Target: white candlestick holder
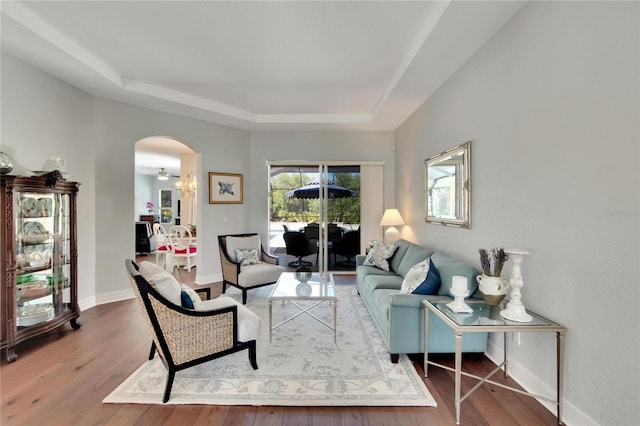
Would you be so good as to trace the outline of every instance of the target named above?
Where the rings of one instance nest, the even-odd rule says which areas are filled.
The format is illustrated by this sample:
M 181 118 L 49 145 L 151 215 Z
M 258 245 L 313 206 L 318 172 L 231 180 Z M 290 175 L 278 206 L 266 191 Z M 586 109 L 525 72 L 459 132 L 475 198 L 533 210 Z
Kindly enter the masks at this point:
M 505 252 L 509 255 L 512 262 L 512 275 L 509 282 L 511 289 L 510 300 L 505 309 L 500 312 L 500 315 L 505 319 L 517 322 L 531 322 L 532 318 L 526 311 L 524 304 L 522 302 L 521 289 L 524 284 L 521 271 L 521 265 L 525 256 L 531 254 L 529 251 L 518 249 L 505 249 Z
M 454 297 L 454 301 L 447 304 L 447 307 L 453 311 L 453 312 L 460 313 L 464 312 L 469 313 L 473 312 L 472 308 L 467 305 L 464 300 L 470 293 L 467 286 L 467 281 L 466 277 L 458 276 L 454 276 L 452 280 L 452 286 L 450 290 L 450 294 Z

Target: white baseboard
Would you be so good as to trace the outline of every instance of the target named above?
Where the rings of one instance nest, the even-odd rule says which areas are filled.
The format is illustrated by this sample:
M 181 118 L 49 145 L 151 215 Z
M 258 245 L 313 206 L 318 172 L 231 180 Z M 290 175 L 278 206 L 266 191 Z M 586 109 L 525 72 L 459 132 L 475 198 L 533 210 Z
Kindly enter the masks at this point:
M 202 285 L 211 283 L 220 282 L 223 280 L 222 274 L 221 273 L 209 275 L 198 275 L 196 272 L 195 283 L 195 284 Z
M 552 399 L 556 399 L 556 390 L 542 381 L 518 362 L 510 359 L 509 362 L 509 376 L 513 379 L 528 392 L 543 396 Z M 563 398 L 563 410 L 562 419 L 564 424 L 568 426 L 598 426 L 600 425 L 565 398 Z M 486 355 L 492 361 L 497 364 L 502 363 L 504 356 L 504 352 L 501 345 L 496 345 L 494 341 L 490 339 L 488 345 Z M 541 404 L 552 413 L 556 415 L 556 408 L 555 404 L 542 400 L 537 399 Z
M 128 289 L 109 293 L 97 295 L 96 298 L 96 305 L 98 305 L 131 299 L 135 297 L 132 289 Z

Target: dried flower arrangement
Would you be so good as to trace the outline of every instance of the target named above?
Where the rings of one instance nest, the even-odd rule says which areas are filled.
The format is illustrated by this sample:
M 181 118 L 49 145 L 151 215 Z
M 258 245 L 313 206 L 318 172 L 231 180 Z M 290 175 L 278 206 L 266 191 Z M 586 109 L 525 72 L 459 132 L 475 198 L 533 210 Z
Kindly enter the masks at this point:
M 485 249 L 479 249 L 481 265 L 484 275 L 496 277 L 500 277 L 505 263 L 509 259 L 509 255 L 505 252 L 503 248 L 493 248 L 490 252 Z
M 149 213 L 152 213 L 154 208 L 154 204 L 150 201 L 149 200 L 146 204 L 147 210 L 148 208 Z

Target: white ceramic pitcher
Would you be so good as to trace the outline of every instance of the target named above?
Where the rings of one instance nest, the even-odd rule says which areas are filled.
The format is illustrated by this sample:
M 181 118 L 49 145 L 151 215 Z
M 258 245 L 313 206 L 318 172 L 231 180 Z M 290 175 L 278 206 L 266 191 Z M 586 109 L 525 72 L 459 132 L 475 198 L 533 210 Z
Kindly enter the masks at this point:
M 44 172 L 45 171 L 52 171 L 54 170 L 65 171 L 66 161 L 60 157 L 52 156 L 47 159 L 43 167 Z
M 488 276 L 483 274 L 476 277 L 476 281 L 478 282 L 481 294 L 486 302 L 490 305 L 498 305 L 505 298 L 509 284 L 505 280 L 500 277 L 496 277 Z

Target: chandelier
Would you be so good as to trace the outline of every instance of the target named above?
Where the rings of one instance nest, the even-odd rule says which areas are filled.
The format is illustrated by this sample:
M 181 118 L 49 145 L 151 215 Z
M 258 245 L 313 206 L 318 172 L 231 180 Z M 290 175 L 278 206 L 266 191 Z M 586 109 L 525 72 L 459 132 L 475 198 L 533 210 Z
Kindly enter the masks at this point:
M 158 174 L 158 180 L 164 181 L 168 180 L 169 176 L 169 173 L 163 168 L 161 168 L 159 173 Z
M 192 198 L 196 196 L 197 187 L 197 183 L 195 173 L 187 175 L 184 181 L 180 181 L 176 182 L 176 188 L 180 194 L 184 198 Z

